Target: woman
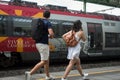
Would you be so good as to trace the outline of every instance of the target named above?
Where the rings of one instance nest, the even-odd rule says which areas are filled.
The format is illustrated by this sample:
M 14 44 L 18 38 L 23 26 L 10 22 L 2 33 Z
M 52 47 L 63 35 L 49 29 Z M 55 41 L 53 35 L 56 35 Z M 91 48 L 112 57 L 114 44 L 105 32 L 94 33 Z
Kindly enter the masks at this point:
M 73 31 L 75 33 L 75 37 L 78 42 L 79 43 L 75 46 L 73 47 L 69 47 L 68 45 L 68 54 L 67 58 L 70 60 L 68 65 L 66 69 L 62 79 L 60 80 L 67 80 L 67 77 L 69 73 L 75 64 L 76 64 L 77 69 L 80 74 L 84 80 L 86 77 L 87 76 L 89 75 L 87 73 L 83 73 L 82 71 L 82 67 L 81 67 L 79 55 L 81 50 L 80 42 L 81 40 L 84 41 L 86 40 L 82 27 L 82 24 L 80 20 L 76 20 L 74 23 L 74 24 L 71 31 L 68 32 L 63 35 L 62 37 L 67 37 L 67 36 L 72 34 Z

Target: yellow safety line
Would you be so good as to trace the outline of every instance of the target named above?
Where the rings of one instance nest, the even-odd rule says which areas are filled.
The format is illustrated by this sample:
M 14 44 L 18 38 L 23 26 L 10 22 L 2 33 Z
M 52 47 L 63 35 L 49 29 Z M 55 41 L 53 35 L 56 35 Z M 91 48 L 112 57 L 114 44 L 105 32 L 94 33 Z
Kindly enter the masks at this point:
M 92 72 L 88 73 L 89 75 L 100 74 L 105 73 L 116 72 L 120 72 L 120 69 L 116 70 L 109 70 L 97 72 Z M 70 77 L 81 76 L 79 75 L 81 74 L 72 74 L 67 77 Z M 57 79 L 63 77 L 61 76 L 56 76 L 58 77 L 54 77 Z M 39 80 L 45 80 L 45 78 L 40 78 L 42 79 L 36 79 Z
M 116 70 L 110 70 L 97 72 L 88 73 L 92 75 L 93 74 L 100 74 L 105 73 L 116 72 L 120 72 L 120 69 Z

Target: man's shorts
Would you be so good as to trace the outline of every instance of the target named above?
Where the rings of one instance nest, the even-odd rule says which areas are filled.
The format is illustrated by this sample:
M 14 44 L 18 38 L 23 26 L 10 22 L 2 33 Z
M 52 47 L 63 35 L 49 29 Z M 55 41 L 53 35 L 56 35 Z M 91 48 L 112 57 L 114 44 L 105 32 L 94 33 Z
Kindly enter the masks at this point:
M 49 46 L 47 44 L 37 43 L 36 42 L 36 47 L 39 53 L 40 53 L 41 59 L 42 60 L 48 60 L 49 56 Z

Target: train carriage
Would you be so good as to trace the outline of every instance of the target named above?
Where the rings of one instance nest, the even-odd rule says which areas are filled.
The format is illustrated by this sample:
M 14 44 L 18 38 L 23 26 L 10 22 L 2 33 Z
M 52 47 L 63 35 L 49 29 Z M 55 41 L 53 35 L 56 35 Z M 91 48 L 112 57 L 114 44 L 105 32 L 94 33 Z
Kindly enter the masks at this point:
M 75 20 L 81 20 L 83 29 L 86 35 L 87 40 L 84 44 L 82 41 L 80 45 L 84 46 L 83 47 L 82 52 L 80 57 L 84 59 L 96 57 L 105 57 L 109 58 L 114 57 L 120 57 L 120 18 L 117 16 L 109 15 L 105 14 L 91 13 L 85 13 L 77 11 L 67 10 L 67 8 L 65 7 L 50 5 L 42 7 L 35 7 L 35 4 L 33 7 L 29 6 L 27 7 L 23 5 L 14 5 L 6 4 L 8 5 L 0 4 L 0 65 L 5 67 L 12 66 L 20 61 L 24 62 L 31 61 L 35 61 L 39 60 L 39 55 L 36 49 L 34 41 L 31 37 L 31 29 L 34 24 L 35 24 L 34 19 L 38 18 L 42 18 L 42 15 L 44 10 L 49 8 L 51 13 L 50 22 L 52 23 L 53 29 L 55 33 L 55 38 L 53 39 L 49 39 L 49 43 L 50 51 L 51 52 L 50 57 L 51 61 L 53 61 L 66 60 L 67 50 L 65 43 L 61 37 L 64 33 L 70 30 L 72 25 Z

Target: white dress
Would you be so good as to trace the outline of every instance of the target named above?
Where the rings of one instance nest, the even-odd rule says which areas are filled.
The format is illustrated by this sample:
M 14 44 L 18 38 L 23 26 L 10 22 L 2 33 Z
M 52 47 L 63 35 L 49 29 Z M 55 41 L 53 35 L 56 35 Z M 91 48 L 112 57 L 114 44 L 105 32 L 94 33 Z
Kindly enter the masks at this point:
M 78 32 L 76 32 L 75 37 L 77 41 L 79 40 L 78 44 L 74 47 L 68 47 L 68 52 L 67 59 L 70 59 L 79 58 L 81 48 L 80 43 L 79 37 L 78 34 L 77 36 Z

